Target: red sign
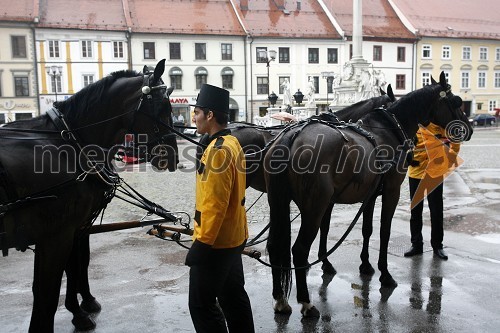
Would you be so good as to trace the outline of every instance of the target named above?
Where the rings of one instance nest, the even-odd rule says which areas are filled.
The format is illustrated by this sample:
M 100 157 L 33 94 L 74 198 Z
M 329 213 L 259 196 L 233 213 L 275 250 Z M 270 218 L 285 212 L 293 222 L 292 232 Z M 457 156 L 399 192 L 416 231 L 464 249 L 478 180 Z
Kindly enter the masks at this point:
M 188 99 L 186 98 L 171 98 L 170 101 L 173 104 L 189 104 Z

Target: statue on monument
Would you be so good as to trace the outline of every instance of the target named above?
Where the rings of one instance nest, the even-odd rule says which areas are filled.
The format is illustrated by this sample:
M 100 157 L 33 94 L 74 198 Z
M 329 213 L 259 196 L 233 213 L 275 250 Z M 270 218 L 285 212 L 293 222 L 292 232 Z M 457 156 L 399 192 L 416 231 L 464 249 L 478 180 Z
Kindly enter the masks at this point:
M 306 95 L 307 95 L 307 101 L 306 106 L 315 106 L 315 88 L 314 81 L 313 77 L 310 77 L 308 83 Z
M 291 105 L 292 103 L 292 98 L 290 86 L 290 82 L 289 81 L 286 77 L 281 85 L 281 86 L 283 89 L 283 107 L 287 107 Z

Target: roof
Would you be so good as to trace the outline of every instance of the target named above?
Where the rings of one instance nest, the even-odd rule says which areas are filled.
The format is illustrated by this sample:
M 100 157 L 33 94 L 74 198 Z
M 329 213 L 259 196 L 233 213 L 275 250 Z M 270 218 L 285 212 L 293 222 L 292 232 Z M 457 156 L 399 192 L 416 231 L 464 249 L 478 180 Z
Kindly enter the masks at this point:
M 4 2 L 0 11 L 0 21 L 26 22 L 33 22 L 35 17 L 39 16 L 38 15 L 37 0 L 16 0 L 14 1 L 8 1 L 8 4 Z
M 108 0 L 104 1 L 100 0 L 40 0 L 40 20 L 39 27 L 61 28 L 80 29 L 111 30 L 125 30 L 127 27 L 123 8 L 121 0 Z
M 127 0 L 132 21 L 132 30 L 136 32 L 155 33 L 175 33 L 179 34 L 216 35 L 237 35 L 245 36 L 246 34 L 237 17 L 230 2 L 225 0 Z
M 300 10 L 297 6 L 297 1 L 273 0 L 234 0 L 237 9 L 250 35 L 257 37 L 286 37 L 315 38 L 340 39 L 341 37 L 323 10 L 317 0 L 304 0 L 300 1 Z
M 403 13 L 410 22 L 418 31 L 417 35 L 431 37 L 451 37 L 464 38 L 487 39 L 500 39 L 500 1 L 496 0 L 441 0 L 437 1 L 433 0 L 392 0 L 395 4 Z
M 392 38 L 415 39 L 415 35 L 410 32 L 403 24 L 392 7 L 387 0 L 362 0 L 362 10 L 363 38 L 373 37 L 382 38 Z M 353 2 L 348 0 L 323 0 L 325 4 L 346 34 L 346 36 L 352 36 L 353 32 Z

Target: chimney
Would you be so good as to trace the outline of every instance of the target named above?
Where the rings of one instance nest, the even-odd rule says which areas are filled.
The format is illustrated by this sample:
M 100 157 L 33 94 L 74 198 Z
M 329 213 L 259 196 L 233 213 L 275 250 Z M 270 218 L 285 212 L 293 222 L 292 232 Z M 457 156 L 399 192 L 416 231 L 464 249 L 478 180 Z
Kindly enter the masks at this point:
M 240 0 L 240 7 L 242 11 L 244 11 L 248 10 L 248 0 Z

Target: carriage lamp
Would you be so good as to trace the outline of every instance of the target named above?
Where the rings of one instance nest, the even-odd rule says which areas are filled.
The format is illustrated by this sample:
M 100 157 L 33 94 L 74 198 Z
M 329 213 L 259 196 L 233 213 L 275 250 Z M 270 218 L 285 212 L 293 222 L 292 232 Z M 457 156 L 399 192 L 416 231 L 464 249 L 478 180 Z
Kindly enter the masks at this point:
M 301 92 L 299 88 L 298 90 L 293 96 L 295 101 L 298 105 L 299 107 L 302 102 L 304 97 L 304 96 L 302 92 Z
M 272 106 L 274 107 L 275 103 L 276 104 L 278 97 L 274 92 L 274 90 L 268 97 L 268 99 Z
M 47 74 L 51 77 L 51 81 L 52 91 L 55 95 L 55 100 L 57 103 L 57 95 L 58 91 L 61 92 L 61 79 L 63 67 L 61 66 L 51 65 L 53 66 L 46 66 L 46 70 Z
M 269 72 L 270 62 L 275 60 L 276 59 L 277 51 L 275 50 L 267 50 L 269 51 L 264 50 L 260 50 L 259 52 L 259 56 L 267 65 L 267 93 L 269 93 L 270 83 L 270 76 Z M 270 105 L 270 101 L 268 97 L 268 108 Z

